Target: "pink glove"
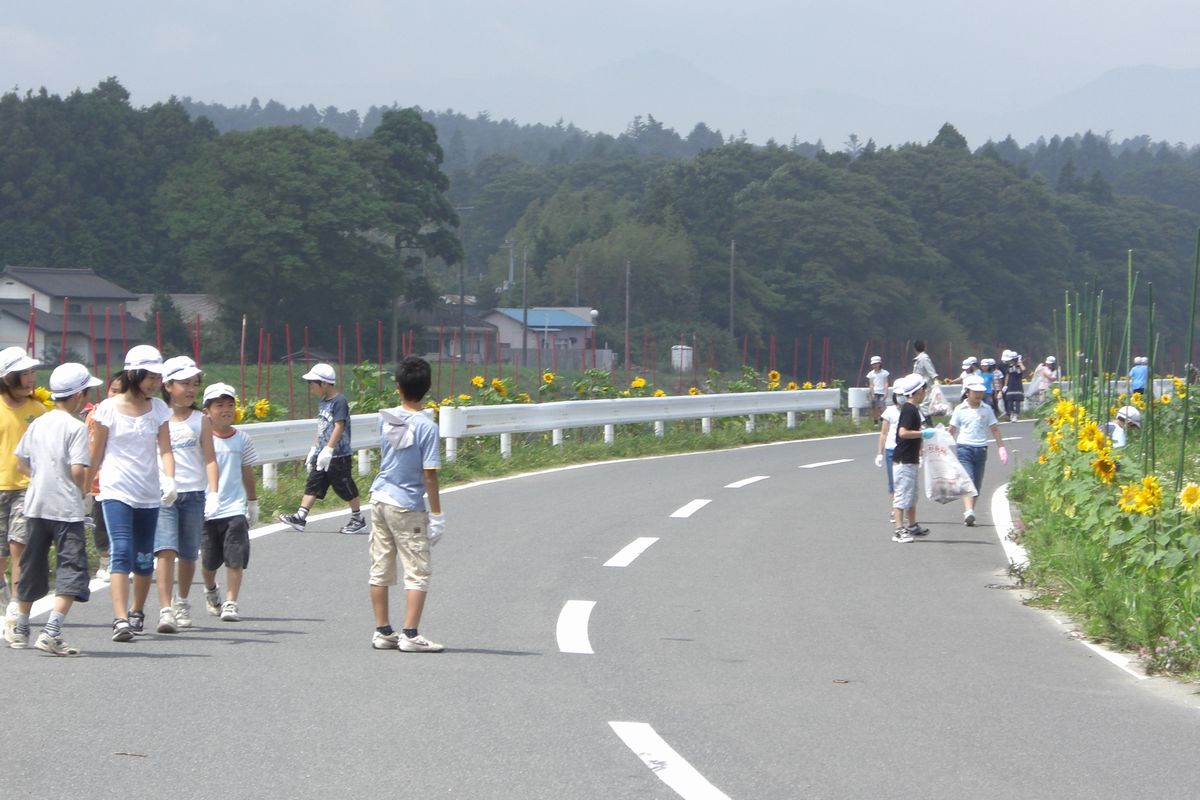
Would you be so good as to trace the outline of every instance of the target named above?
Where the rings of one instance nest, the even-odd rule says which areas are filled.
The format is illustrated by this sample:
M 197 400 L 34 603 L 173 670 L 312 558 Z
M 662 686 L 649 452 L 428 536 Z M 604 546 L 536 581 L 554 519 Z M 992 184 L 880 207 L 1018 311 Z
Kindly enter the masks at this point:
M 1002 464 L 1007 465 L 1008 461 L 1008 453 L 1005 447 L 1001 446 L 999 448 L 999 457 Z

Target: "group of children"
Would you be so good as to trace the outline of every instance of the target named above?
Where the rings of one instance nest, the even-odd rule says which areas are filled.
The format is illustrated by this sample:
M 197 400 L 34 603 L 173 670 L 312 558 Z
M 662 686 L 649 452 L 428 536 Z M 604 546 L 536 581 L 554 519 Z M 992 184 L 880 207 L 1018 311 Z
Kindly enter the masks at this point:
M 31 606 L 50 591 L 50 551 L 56 554 L 53 610 L 33 647 L 55 655 L 78 655 L 79 649 L 63 640 L 62 625 L 73 603 L 90 597 L 85 527 L 91 522 L 100 563 L 96 578 L 111 584 L 113 642 L 128 642 L 145 632 L 145 606 L 153 578 L 161 607 L 156 632 L 168 634 L 193 626 L 189 596 L 199 560 L 207 612 L 227 622 L 241 621 L 237 600 L 250 555 L 250 531 L 259 519 L 254 469 L 257 457 L 251 437 L 235 428 L 237 392 L 225 382 L 200 388 L 201 369 L 186 355 L 164 360 L 156 347 L 137 345 L 126 355 L 123 370 L 110 378 L 106 399 L 88 409 L 87 394 L 102 383 L 81 364 L 67 362 L 52 371 L 49 382 L 54 408 L 48 411 L 34 396 L 38 363 L 17 346 L 0 351 L 0 599 L 6 607 L 2 638 L 15 650 L 29 647 Z M 445 530 L 436 477 L 440 466 L 437 427 L 420 407 L 432 380 L 426 361 L 408 357 L 396 371 L 396 385 L 405 400 L 399 407 L 381 412 L 382 465 L 371 488 L 370 593 L 376 624 L 372 648 L 434 653 L 444 648 L 418 633 L 430 576 L 430 548 Z M 350 466 L 350 416 L 331 365 L 319 364 L 303 377 L 321 401 L 316 442 L 306 461 L 309 473 L 299 511 L 279 518 L 296 530 L 303 530 L 309 508 L 331 488 L 351 504 L 352 516 L 341 533 L 367 533 Z M 397 583 L 396 561 L 403 563 L 407 612 L 399 634 L 389 625 L 388 588 Z M 216 573 L 226 567 L 226 595 L 222 601 Z M 2 577 L 11 560 L 13 590 Z

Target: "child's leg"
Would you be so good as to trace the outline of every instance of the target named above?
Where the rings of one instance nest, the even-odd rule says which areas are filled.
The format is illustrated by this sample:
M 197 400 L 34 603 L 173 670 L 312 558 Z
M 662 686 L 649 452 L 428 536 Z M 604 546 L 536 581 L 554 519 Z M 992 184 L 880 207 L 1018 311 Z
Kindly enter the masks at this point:
M 217 587 L 217 574 L 216 570 L 210 570 L 202 566 L 201 569 L 202 580 L 207 591 L 214 591 Z
M 177 554 L 178 578 L 176 594 L 180 599 L 186 601 L 189 595 L 195 572 L 204 525 L 204 492 L 187 493 L 176 500 L 176 506 L 178 517 L 178 543 Z
M 159 508 L 132 508 L 132 537 L 134 549 L 133 584 L 133 594 L 131 610 L 143 612 L 150 591 L 154 570 L 154 544 Z
M 116 500 L 106 500 L 101 502 L 106 528 L 110 543 L 111 561 L 110 569 L 111 579 L 111 589 L 110 593 L 114 619 L 126 619 L 129 608 L 129 587 L 128 576 L 133 570 L 134 555 L 133 542 L 133 508 Z
M 226 591 L 226 600 L 235 602 L 238 600 L 238 596 L 242 582 L 244 570 L 240 568 L 236 568 L 227 566 L 226 571 L 227 584 Z
M 229 518 L 224 537 L 222 553 L 227 575 L 226 600 L 236 602 L 238 598 L 244 570 L 248 565 L 250 554 L 249 529 L 247 519 L 243 516 Z
M 194 580 L 197 564 L 197 560 L 187 560 L 181 558 L 178 562 L 178 576 L 176 593 L 179 599 L 184 601 L 188 600 L 192 584 Z
M 406 591 L 406 606 L 404 630 L 418 630 L 427 594 L 426 590 L 410 589 Z
M 169 608 L 172 603 L 174 588 L 175 566 L 177 553 L 173 550 L 164 550 L 156 554 L 154 575 L 160 607 Z
M 389 587 L 385 585 L 370 585 L 370 595 L 375 621 L 376 628 L 384 628 L 390 626 L 389 599 Z

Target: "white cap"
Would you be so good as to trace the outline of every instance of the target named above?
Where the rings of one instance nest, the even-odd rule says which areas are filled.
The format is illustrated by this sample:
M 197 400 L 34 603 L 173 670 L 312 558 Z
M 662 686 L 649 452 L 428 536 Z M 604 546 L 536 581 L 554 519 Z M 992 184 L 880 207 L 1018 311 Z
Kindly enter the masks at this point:
M 1144 364 L 1148 364 L 1148 357 L 1144 356 L 1139 356 L 1134 358 L 1134 363 L 1139 365 Z
M 40 362 L 27 356 L 26 351 L 20 347 L 14 346 L 0 350 L 0 377 L 16 372 L 21 372 L 39 366 Z
M 317 363 L 306 373 L 301 378 L 306 381 L 319 381 L 335 385 L 337 381 L 334 369 L 331 365 L 323 363 Z
M 1018 354 L 1014 351 L 1006 349 L 1002 352 L 1001 361 L 1007 362 L 1016 359 Z
M 964 359 L 961 364 L 961 368 L 965 370 L 975 365 L 975 362 L 969 359 Z
M 52 372 L 49 379 L 49 388 L 53 399 L 61 399 L 70 397 L 88 389 L 102 385 L 103 381 L 92 376 L 84 365 L 72 362 L 68 362 L 56 367 Z
M 875 355 L 870 357 L 869 364 L 882 364 L 882 359 L 879 355 Z
M 128 371 L 143 370 L 161 375 L 164 371 L 164 366 L 161 354 L 156 348 L 150 345 L 136 345 L 127 352 L 123 368 Z
M 926 381 L 924 377 L 916 373 L 912 373 L 897 380 L 893 385 L 893 392 L 907 397 L 913 395 L 926 385 Z
M 1129 424 L 1140 428 L 1141 413 L 1136 407 L 1128 405 L 1122 407 L 1118 410 L 1116 415 L 1117 419 L 1123 419 Z
M 236 391 L 232 386 L 226 383 L 215 383 L 205 387 L 203 394 L 203 404 L 207 405 L 211 401 L 223 397 L 228 397 L 236 401 L 237 396 Z
M 1051 355 L 1045 358 L 1044 363 L 1049 364 L 1056 364 L 1057 360 L 1055 356 Z
M 995 359 L 990 357 L 981 359 L 980 366 L 990 367 L 995 365 L 996 363 Z
M 986 392 L 986 385 L 983 379 L 978 377 L 970 377 L 964 379 L 962 386 L 964 391 L 975 391 Z
M 979 362 L 978 358 L 974 356 L 971 356 L 965 359 L 964 363 L 968 363 L 972 365 L 977 365 Z
M 193 359 L 187 356 L 176 356 L 163 361 L 163 382 L 185 380 L 201 374 L 202 370 L 197 367 Z

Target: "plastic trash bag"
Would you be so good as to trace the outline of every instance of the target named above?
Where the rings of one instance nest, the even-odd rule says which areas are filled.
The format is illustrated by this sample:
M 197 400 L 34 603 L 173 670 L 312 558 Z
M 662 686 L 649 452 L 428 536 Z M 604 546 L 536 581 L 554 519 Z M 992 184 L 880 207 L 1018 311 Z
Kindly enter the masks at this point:
M 934 436 L 923 441 L 922 461 L 924 466 L 925 492 L 927 498 L 943 504 L 968 496 L 976 496 L 978 492 L 969 475 L 957 459 L 954 439 L 941 424 L 934 429 Z
M 927 412 L 929 416 L 943 416 L 950 413 L 950 406 L 941 388 L 940 384 L 935 382 L 930 387 L 926 401 Z

